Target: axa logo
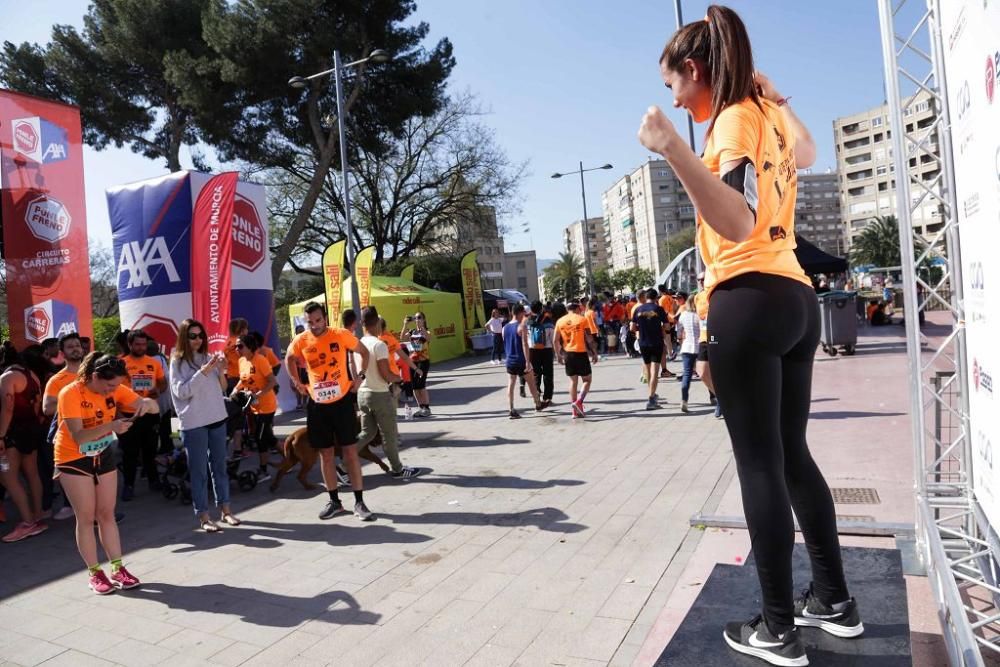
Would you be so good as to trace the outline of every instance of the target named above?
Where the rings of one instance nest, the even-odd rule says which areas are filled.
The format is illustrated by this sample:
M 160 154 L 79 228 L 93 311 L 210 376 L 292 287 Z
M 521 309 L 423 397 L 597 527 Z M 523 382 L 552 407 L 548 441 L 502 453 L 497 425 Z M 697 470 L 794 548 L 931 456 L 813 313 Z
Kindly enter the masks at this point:
M 164 271 L 169 282 L 180 282 L 180 277 L 171 258 L 165 239 L 159 236 L 138 241 L 131 241 L 123 244 L 117 267 L 117 276 L 120 289 L 129 289 L 151 285 L 155 276 Z M 123 286 L 123 274 L 127 274 L 127 280 Z
M 27 159 L 40 163 L 48 163 L 60 161 L 67 159 L 69 155 L 69 144 L 67 131 L 61 127 L 40 117 L 36 116 L 12 120 L 11 124 L 12 130 L 12 144 L 15 151 Z

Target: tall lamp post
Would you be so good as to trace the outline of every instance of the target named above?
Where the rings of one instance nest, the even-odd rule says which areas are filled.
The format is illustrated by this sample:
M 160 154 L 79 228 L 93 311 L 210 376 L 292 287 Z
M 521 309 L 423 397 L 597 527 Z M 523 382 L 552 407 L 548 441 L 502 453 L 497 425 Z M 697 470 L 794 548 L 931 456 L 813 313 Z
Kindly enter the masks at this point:
M 347 243 L 346 248 L 347 259 L 353 275 L 351 282 L 351 307 L 359 317 L 360 323 L 359 293 L 355 268 L 356 253 L 354 249 L 347 155 L 345 132 L 343 90 L 344 71 L 368 62 L 383 63 L 390 61 L 392 57 L 386 50 L 375 49 L 367 57 L 346 64 L 342 63 L 339 51 L 333 51 L 334 67 L 305 77 L 295 76 L 288 81 L 289 86 L 299 89 L 306 88 L 309 81 L 333 74 L 336 94 L 337 118 L 341 163 L 343 198 L 345 214 Z
M 583 204 L 583 220 L 582 224 L 584 247 L 585 268 L 587 287 L 587 297 L 593 295 L 593 277 L 591 268 L 590 253 L 589 226 L 587 213 L 585 188 L 583 174 L 586 172 L 598 170 L 608 170 L 614 168 L 610 163 L 597 167 L 584 169 L 582 161 L 580 161 L 578 170 L 568 172 L 552 174 L 551 178 L 555 179 L 574 174 L 580 174 L 581 195 Z

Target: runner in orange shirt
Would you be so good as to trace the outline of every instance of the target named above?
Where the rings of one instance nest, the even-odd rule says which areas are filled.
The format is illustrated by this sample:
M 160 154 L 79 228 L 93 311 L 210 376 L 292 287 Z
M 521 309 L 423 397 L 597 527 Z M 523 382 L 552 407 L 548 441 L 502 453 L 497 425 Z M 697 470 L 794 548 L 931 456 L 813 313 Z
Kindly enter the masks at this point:
M 260 351 L 256 338 L 252 333 L 241 337 L 234 347 L 240 354 L 239 365 L 240 377 L 229 398 L 235 399 L 237 392 L 244 391 L 251 394 L 252 432 L 257 446 L 259 461 L 258 483 L 269 480 L 268 467 L 268 452 L 276 443 L 273 428 L 274 417 L 277 409 L 275 390 L 277 382 L 270 363 Z
M 355 498 L 354 515 L 363 521 L 374 520 L 374 514 L 367 508 L 363 498 L 363 478 L 357 449 L 358 421 L 353 402 L 349 397 L 353 383 L 349 376 L 347 355 L 348 351 L 356 351 L 362 360 L 361 368 L 367 368 L 369 353 L 353 334 L 345 329 L 329 329 L 327 320 L 326 309 L 315 301 L 305 305 L 308 329 L 295 337 L 290 344 L 285 357 L 286 370 L 298 390 L 310 396 L 307 406 L 307 430 L 311 447 L 319 450 L 323 480 L 329 495 L 329 503 L 319 515 L 319 519 L 329 519 L 345 512 L 337 491 L 338 483 L 334 462 L 334 446 L 340 446 L 343 460 L 347 468 Z M 307 369 L 308 385 L 303 385 L 298 379 L 297 368 L 300 363 Z
M 42 406 L 42 413 L 52 419 L 48 433 L 46 446 L 50 452 L 49 456 L 54 457 L 54 439 L 58 426 L 58 418 L 56 412 L 59 392 L 77 379 L 78 371 L 85 355 L 79 333 L 73 332 L 59 338 L 59 347 L 65 361 L 65 366 L 49 379 L 45 387 Z M 73 516 L 73 510 L 64 494 L 64 506 L 52 515 L 55 520 L 64 520 Z M 40 472 L 43 476 L 42 482 L 44 486 L 53 482 L 54 462 L 52 457 L 52 467 L 42 471 L 40 462 Z M 49 491 L 49 503 L 51 508 L 51 497 L 52 491 L 50 486 Z M 43 509 L 48 509 L 44 503 L 45 496 L 43 491 Z
M 124 483 L 121 497 L 122 501 L 130 501 L 133 497 L 138 465 L 141 460 L 150 491 L 159 491 L 161 486 L 155 462 L 159 441 L 158 437 L 159 419 L 155 414 L 147 414 L 135 419 L 130 429 L 119 438 L 122 455 Z M 128 331 L 127 340 L 129 353 L 123 356 L 131 390 L 143 398 L 157 399 L 161 393 L 167 391 L 167 382 L 162 366 L 158 360 L 147 354 L 147 336 L 141 328 Z
M 94 352 L 83 360 L 77 380 L 60 390 L 57 402 L 59 426 L 54 440 L 56 473 L 76 513 L 76 539 L 79 552 L 88 569 L 90 589 L 100 595 L 139 586 L 140 582 L 122 564 L 122 549 L 114 512 L 117 487 L 117 470 L 114 456 L 108 450 L 118 437 L 128 432 L 138 418 L 159 412 L 156 399 L 141 397 L 129 387 L 125 362 L 119 358 Z M 102 546 L 111 563 L 112 574 L 110 580 L 100 567 L 94 531 L 95 521 Z M 119 410 L 129 413 L 130 418 L 119 418 Z
M 667 316 L 667 325 L 666 332 L 664 336 L 664 346 L 660 366 L 660 376 L 666 378 L 675 377 L 675 374 L 667 368 L 667 361 L 674 358 L 674 353 L 673 338 L 676 325 L 678 311 L 675 300 L 666 286 L 667 285 L 660 285 L 658 290 L 659 294 L 658 304 Z
M 754 70 L 751 43 L 741 18 L 729 8 L 710 4 L 705 18 L 678 29 L 659 57 L 663 82 L 672 93 L 674 107 L 686 109 L 697 123 L 708 122 L 702 157 L 695 154 L 659 107 L 648 108 L 638 133 L 642 145 L 665 158 L 684 186 L 696 210 L 698 246 L 706 266 L 705 288 L 710 302 L 709 365 L 731 440 L 762 595 L 763 611 L 746 622 L 727 623 L 723 638 L 732 650 L 778 665 L 805 665 L 809 663 L 797 626 L 818 627 L 837 637 L 857 637 L 864 632 L 857 605 L 848 590 L 843 567 L 834 506 L 829 488 L 810 454 L 806 440 L 814 357 L 821 333 L 816 294 L 795 255 L 795 209 L 798 171 L 814 163 L 817 149 L 810 133 L 769 79 Z M 795 599 L 792 575 L 793 513 L 792 504 L 811 558 L 813 581 L 803 595 Z
M 565 365 L 566 374 L 570 379 L 569 389 L 573 418 L 585 417 L 584 401 L 591 386 L 592 378 L 591 362 L 597 363 L 596 346 L 586 318 L 579 314 L 580 301 L 572 300 L 567 303 L 568 313 L 559 319 L 556 323 L 553 343 L 554 353 L 560 364 Z M 582 389 L 578 395 L 578 381 L 582 381 Z

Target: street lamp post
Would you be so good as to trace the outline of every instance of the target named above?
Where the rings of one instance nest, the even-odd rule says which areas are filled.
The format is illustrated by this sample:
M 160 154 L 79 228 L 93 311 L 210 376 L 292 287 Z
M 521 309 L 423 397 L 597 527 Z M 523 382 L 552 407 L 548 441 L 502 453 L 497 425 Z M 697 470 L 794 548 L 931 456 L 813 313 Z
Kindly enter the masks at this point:
M 582 233 L 584 245 L 584 250 L 585 268 L 587 287 L 587 293 L 588 297 L 592 295 L 594 290 L 593 285 L 593 277 L 591 268 L 590 253 L 589 227 L 587 213 L 585 187 L 583 173 L 591 171 L 612 169 L 614 166 L 609 163 L 599 167 L 584 169 L 582 161 L 580 161 L 578 170 L 564 173 L 555 173 L 550 176 L 554 179 L 573 174 L 580 174 L 581 194 L 583 205 L 583 210 Z
M 343 93 L 343 79 L 345 71 L 351 68 L 368 62 L 383 63 L 391 60 L 390 53 L 376 48 L 367 57 L 343 65 L 338 49 L 333 52 L 334 67 L 330 69 L 305 77 L 295 76 L 288 81 L 288 85 L 294 88 L 305 88 L 309 81 L 333 74 L 334 78 L 337 112 L 337 120 L 341 163 L 343 198 L 347 236 L 346 251 L 347 259 L 353 275 L 351 281 L 351 305 L 360 322 L 359 294 L 355 263 L 356 256 L 353 240 L 353 227 L 350 198 L 349 177 L 345 131 Z

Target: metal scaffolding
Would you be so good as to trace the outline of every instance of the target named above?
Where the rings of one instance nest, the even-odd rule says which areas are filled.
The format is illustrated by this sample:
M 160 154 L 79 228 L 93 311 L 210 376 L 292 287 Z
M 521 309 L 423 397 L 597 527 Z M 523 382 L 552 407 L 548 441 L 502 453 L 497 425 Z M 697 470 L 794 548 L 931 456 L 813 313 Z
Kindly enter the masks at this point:
M 996 564 L 998 541 L 979 508 L 973 492 L 965 331 L 965 314 L 949 108 L 940 17 L 941 0 L 878 0 L 896 187 L 910 384 L 910 409 L 913 429 L 917 551 L 931 582 L 950 660 L 953 665 L 983 665 L 983 654 L 1000 651 L 1000 590 L 997 586 Z M 952 330 L 940 340 L 932 340 L 922 333 L 916 313 L 920 312 L 937 303 L 952 314 Z M 906 121 L 920 93 L 928 94 L 937 112 L 931 125 L 906 131 Z M 941 225 L 925 236 L 913 228 L 914 212 L 930 203 L 937 204 L 941 217 Z M 941 167 L 930 182 L 910 173 L 909 159 L 926 156 Z M 927 259 L 940 257 L 946 260 L 939 275 L 916 271 Z

